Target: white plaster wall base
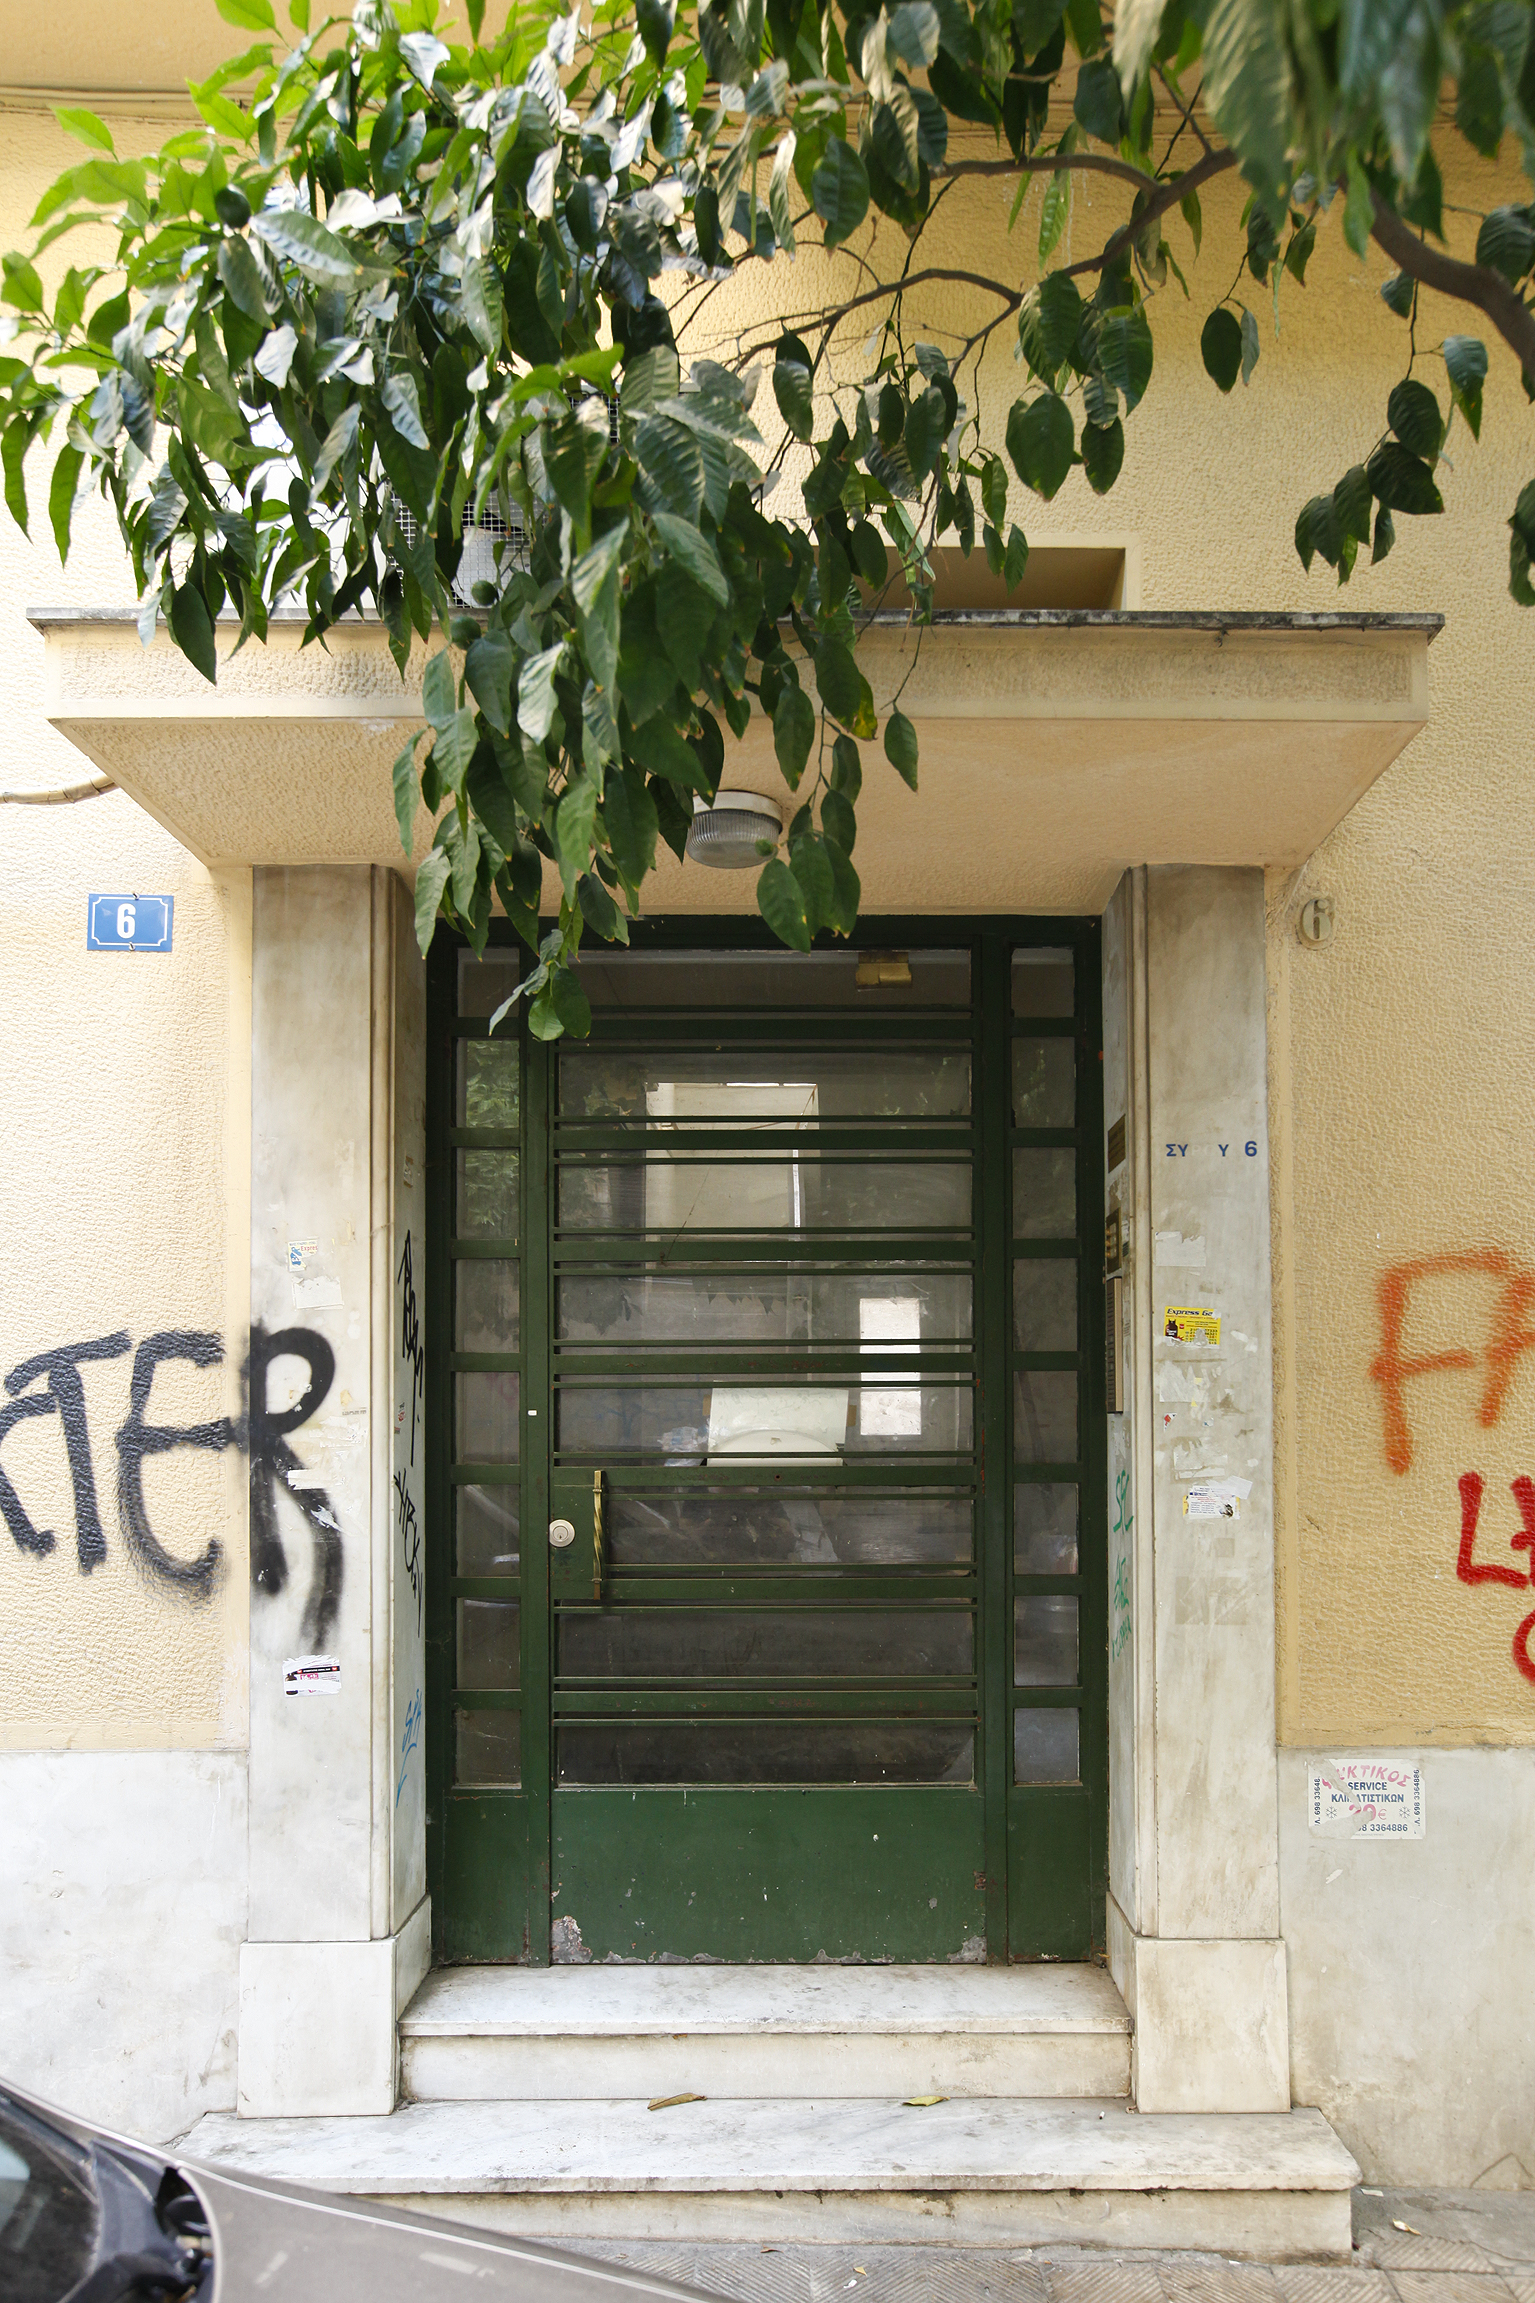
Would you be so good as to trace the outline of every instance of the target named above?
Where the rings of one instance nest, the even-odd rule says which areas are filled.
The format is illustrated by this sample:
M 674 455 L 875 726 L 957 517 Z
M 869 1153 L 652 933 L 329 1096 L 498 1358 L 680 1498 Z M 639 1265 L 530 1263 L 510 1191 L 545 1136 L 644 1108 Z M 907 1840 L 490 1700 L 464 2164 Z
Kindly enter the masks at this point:
M 423 1979 L 430 1961 L 430 1908 L 425 1899 L 397 1935 L 372 1941 L 312 1943 L 245 1943 L 240 1954 L 238 2109 L 242 2118 L 369 2116 L 390 2114 L 397 2098 L 397 2017 Z
M 68 2110 L 154 2140 L 169 2139 L 206 2112 L 234 2104 L 239 1943 L 245 1931 L 246 1771 L 243 1753 L 51 1751 L 0 1753 L 0 2073 Z
M 1141 2113 L 1282 2111 L 1290 2105 L 1289 2038 L 1285 1947 L 1281 1941 L 1258 1939 L 1158 1939 L 1134 1935 L 1111 1898 L 1108 1905 L 1110 1968 L 1134 2020 L 1131 2072 L 1132 2097 Z

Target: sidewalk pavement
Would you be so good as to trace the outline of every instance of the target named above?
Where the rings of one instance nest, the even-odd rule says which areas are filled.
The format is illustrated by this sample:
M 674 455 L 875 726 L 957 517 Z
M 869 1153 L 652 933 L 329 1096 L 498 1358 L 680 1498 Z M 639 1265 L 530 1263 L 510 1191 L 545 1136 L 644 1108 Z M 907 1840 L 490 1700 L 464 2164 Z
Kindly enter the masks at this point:
M 1353 2264 L 1252 2263 L 1196 2253 L 1100 2252 L 1068 2247 L 957 2249 L 935 2245 L 845 2246 L 583 2241 L 578 2252 L 634 2265 L 738 2303 L 1535 2303 L 1535 2192 L 1364 2189 L 1353 2193 L 1355 2250 Z

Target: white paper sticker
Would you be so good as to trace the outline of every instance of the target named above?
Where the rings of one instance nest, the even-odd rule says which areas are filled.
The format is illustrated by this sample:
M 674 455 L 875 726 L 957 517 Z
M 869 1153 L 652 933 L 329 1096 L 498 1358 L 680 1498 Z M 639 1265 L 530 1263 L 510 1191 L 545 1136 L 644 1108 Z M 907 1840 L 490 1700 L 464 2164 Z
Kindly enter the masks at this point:
M 1236 1519 L 1239 1515 L 1239 1498 L 1223 1493 L 1215 1485 L 1194 1485 L 1185 1492 L 1182 1515 L 1192 1520 Z
M 291 1697 L 334 1694 L 340 1692 L 340 1660 L 332 1656 L 312 1655 L 285 1660 L 284 1668 L 284 1694 Z
M 1376 1761 L 1336 1759 L 1311 1765 L 1309 1772 L 1309 1823 L 1312 1831 L 1324 1837 L 1339 1839 L 1391 1838 L 1420 1839 L 1426 1835 L 1423 1772 L 1420 1766 L 1400 1767 Z

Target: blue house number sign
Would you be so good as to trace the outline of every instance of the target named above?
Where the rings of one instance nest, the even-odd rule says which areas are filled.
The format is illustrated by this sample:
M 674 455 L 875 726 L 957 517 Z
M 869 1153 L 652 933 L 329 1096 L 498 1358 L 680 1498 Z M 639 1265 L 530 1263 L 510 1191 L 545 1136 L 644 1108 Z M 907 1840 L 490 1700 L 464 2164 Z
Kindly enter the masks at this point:
M 168 952 L 172 949 L 173 896 L 95 893 L 88 895 L 87 950 L 100 951 Z

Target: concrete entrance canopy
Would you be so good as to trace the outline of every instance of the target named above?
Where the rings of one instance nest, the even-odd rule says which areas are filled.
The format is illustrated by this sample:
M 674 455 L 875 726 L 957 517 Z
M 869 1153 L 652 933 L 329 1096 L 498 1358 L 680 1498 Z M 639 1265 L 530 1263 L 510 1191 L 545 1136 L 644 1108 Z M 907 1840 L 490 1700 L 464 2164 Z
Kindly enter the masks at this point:
M 1305 860 L 1427 721 L 1427 647 L 1443 620 L 1433 615 L 1275 615 L 1083 610 L 946 613 L 920 635 L 899 619 L 878 622 L 862 642 L 861 657 L 881 711 L 911 671 L 900 701 L 921 734 L 921 790 L 911 795 L 890 775 L 868 774 L 861 803 L 858 857 L 865 910 L 1100 912 L 1129 864 L 1295 865 Z M 366 863 L 405 868 L 394 823 L 389 766 L 419 715 L 420 647 L 402 680 L 377 625 L 348 622 L 305 650 L 300 619 L 275 622 L 266 647 L 248 646 L 209 687 L 162 634 L 143 650 L 132 613 L 34 612 L 44 638 L 50 722 L 206 864 Z M 753 909 L 753 877 L 682 870 L 666 852 L 647 894 L 652 911 Z M 767 724 L 759 715 L 731 756 L 730 781 L 783 795 Z M 417 861 L 431 840 L 424 811 L 415 827 Z

